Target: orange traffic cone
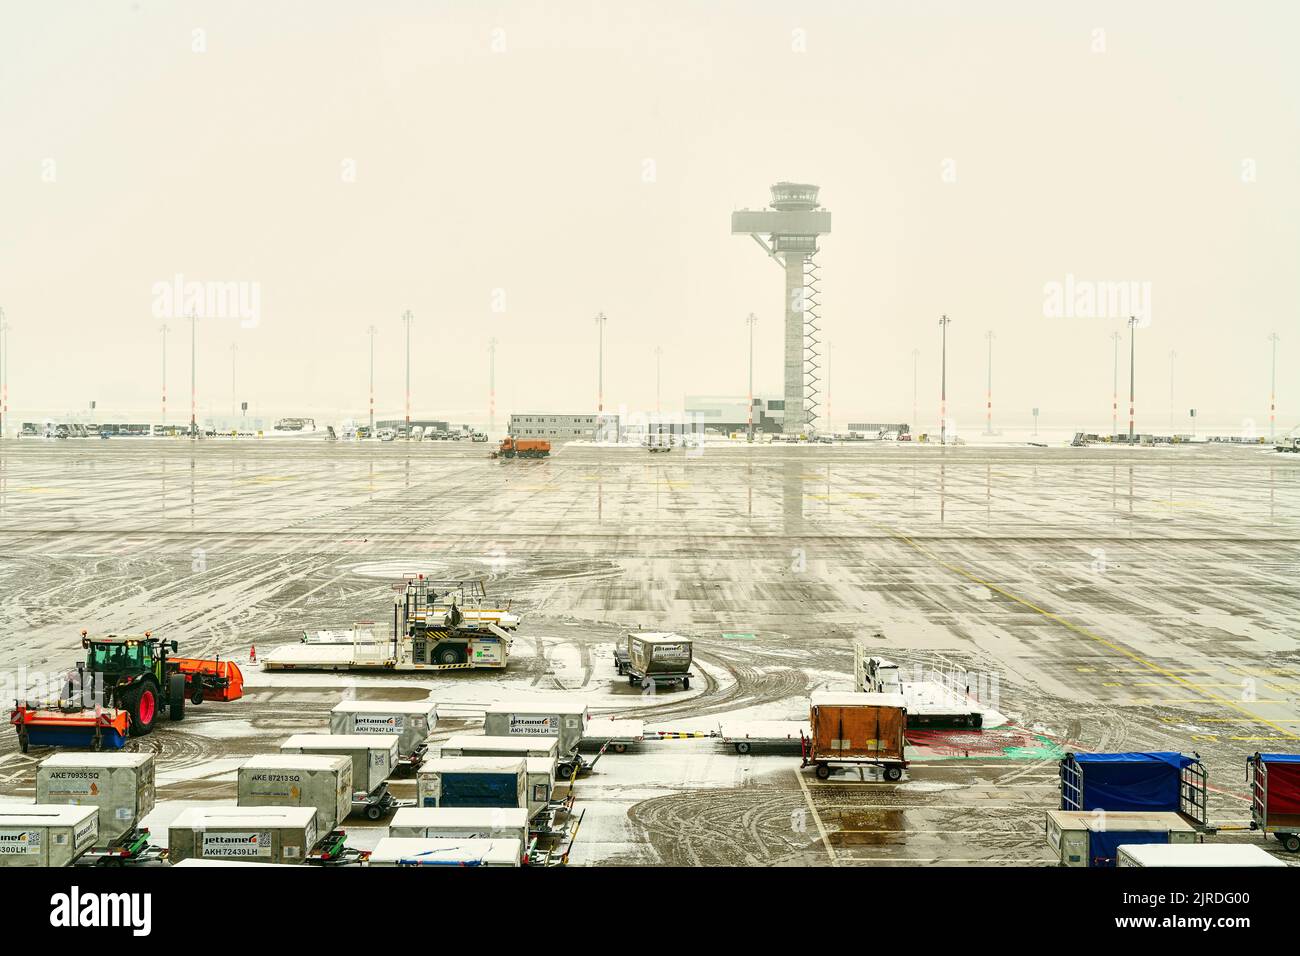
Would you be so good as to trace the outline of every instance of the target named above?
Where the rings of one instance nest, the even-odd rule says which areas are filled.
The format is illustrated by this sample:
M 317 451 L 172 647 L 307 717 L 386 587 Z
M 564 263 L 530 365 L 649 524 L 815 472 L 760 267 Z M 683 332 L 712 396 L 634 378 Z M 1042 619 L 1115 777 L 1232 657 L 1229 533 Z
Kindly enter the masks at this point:
M 257 660 L 255 644 L 250 647 L 249 663 L 256 664 Z

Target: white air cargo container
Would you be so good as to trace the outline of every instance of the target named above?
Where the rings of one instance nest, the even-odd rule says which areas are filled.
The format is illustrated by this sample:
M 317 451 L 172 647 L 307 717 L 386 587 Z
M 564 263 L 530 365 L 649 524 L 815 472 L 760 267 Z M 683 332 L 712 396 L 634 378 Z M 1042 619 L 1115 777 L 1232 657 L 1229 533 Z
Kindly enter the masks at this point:
M 396 769 L 399 759 L 399 734 L 296 734 L 281 743 L 280 753 L 332 754 L 349 756 L 353 761 L 352 784 L 355 792 L 372 793 L 380 788 Z
M 485 709 L 484 734 L 488 736 L 549 736 L 557 738 L 559 759 L 563 761 L 577 754 L 579 745 L 585 732 L 589 714 L 585 702 L 578 698 L 564 697 L 543 703 L 514 701 L 493 704 Z
M 523 850 L 517 840 L 497 839 L 475 839 L 399 838 L 389 837 L 380 840 L 369 856 L 368 866 L 476 866 L 519 867 Z
M 528 810 L 530 817 L 534 817 L 548 806 L 556 783 L 556 760 L 548 757 L 528 757 L 526 761 Z
M 1173 844 L 1190 844 L 1196 842 L 1198 835 L 1194 827 L 1178 814 L 1169 812 L 1084 811 L 1048 810 L 1046 816 L 1045 829 L 1048 843 L 1061 866 L 1074 867 L 1107 867 L 1116 865 L 1117 846 L 1127 843 L 1125 836 L 1141 834 L 1140 839 Z
M 1285 862 L 1271 855 L 1260 846 L 1252 844 L 1143 844 L 1118 846 L 1117 867 L 1287 867 Z
M 109 752 L 105 753 L 61 753 L 48 757 L 38 767 L 36 779 L 36 803 L 46 805 L 92 806 L 98 808 L 98 832 L 96 847 L 110 847 L 134 831 L 140 820 L 154 809 L 156 796 L 154 753 Z
M 338 754 L 278 754 L 254 756 L 243 763 L 237 770 L 237 803 L 242 807 L 315 807 L 317 832 L 322 835 L 334 829 L 351 812 L 353 788 L 353 761 L 350 756 Z
M 437 724 L 436 702 L 427 699 L 418 701 L 346 700 L 339 703 L 331 710 L 330 731 L 334 734 L 397 734 L 399 738 L 399 754 L 406 760 L 424 748 L 426 740 Z
M 169 856 L 173 863 L 192 858 L 234 860 L 268 863 L 301 864 L 318 839 L 315 807 L 234 807 L 224 806 L 210 809 L 194 808 L 183 811 L 169 826 Z
M 527 761 L 521 758 L 499 757 L 441 757 L 424 763 L 417 775 L 417 806 L 427 807 L 528 808 L 527 777 Z
M 97 842 L 99 809 L 94 806 L 0 804 L 0 866 L 35 867 L 63 867 L 71 865 Z
M 458 808 L 406 807 L 398 810 L 390 823 L 389 836 L 396 838 L 418 838 L 509 839 L 518 841 L 525 850 L 529 844 L 529 819 L 527 810 L 519 808 Z
M 454 735 L 441 745 L 440 752 L 441 756 L 497 756 L 527 758 L 548 758 L 554 763 L 558 757 L 558 738 L 548 736 L 526 736 Z

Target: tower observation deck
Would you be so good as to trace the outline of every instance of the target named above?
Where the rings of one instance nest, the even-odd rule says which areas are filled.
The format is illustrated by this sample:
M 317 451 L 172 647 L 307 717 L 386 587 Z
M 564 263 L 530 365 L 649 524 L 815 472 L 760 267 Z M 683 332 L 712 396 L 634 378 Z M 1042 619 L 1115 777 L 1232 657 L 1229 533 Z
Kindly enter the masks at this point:
M 771 186 L 770 209 L 737 211 L 732 213 L 731 230 L 733 234 L 749 234 L 785 271 L 784 328 L 784 433 L 805 434 L 815 429 L 820 395 L 820 337 L 818 306 L 818 269 L 815 260 L 818 249 L 818 236 L 831 232 L 831 213 L 819 207 L 819 186 L 801 183 L 781 182 Z

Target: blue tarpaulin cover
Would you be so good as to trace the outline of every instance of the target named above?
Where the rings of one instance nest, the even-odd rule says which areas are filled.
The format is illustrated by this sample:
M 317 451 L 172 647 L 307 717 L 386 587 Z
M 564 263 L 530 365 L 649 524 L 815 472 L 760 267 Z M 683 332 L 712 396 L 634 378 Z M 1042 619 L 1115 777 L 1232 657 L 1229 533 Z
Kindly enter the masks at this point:
M 1089 866 L 1115 867 L 1120 845 L 1152 844 L 1164 844 L 1169 842 L 1168 832 L 1142 831 L 1131 832 L 1113 831 L 1095 831 L 1090 833 L 1089 852 Z
M 1196 762 L 1196 758 L 1173 752 L 1134 753 L 1074 754 L 1071 759 L 1079 765 L 1082 779 L 1082 806 L 1068 808 L 1086 810 L 1180 812 L 1180 773 L 1185 767 Z
M 1300 754 L 1283 754 L 1279 753 L 1269 754 L 1261 753 L 1257 755 L 1262 762 L 1267 763 L 1300 763 Z

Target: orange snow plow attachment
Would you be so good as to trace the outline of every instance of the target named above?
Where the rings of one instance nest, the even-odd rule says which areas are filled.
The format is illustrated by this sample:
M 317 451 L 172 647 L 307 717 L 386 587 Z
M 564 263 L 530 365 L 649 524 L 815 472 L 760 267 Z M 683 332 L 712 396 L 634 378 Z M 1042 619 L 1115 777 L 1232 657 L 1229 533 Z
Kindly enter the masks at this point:
M 197 682 L 202 688 L 203 700 L 228 702 L 242 698 L 243 677 L 240 668 L 232 661 L 172 657 L 167 660 L 180 673 L 185 675 L 187 694 L 191 696 Z
M 10 714 L 10 722 L 14 725 L 19 737 L 20 750 L 26 754 L 30 745 L 43 746 L 63 746 L 115 750 L 120 749 L 125 745 L 128 733 L 128 714 L 124 711 L 106 708 L 98 709 L 63 710 L 54 708 L 32 708 L 20 703 Z

